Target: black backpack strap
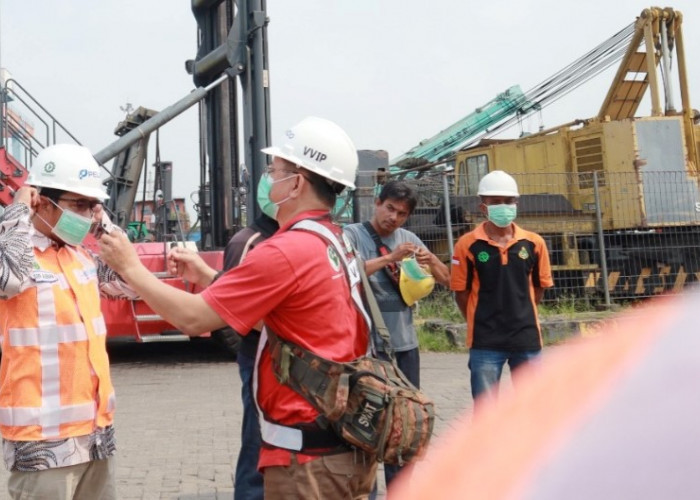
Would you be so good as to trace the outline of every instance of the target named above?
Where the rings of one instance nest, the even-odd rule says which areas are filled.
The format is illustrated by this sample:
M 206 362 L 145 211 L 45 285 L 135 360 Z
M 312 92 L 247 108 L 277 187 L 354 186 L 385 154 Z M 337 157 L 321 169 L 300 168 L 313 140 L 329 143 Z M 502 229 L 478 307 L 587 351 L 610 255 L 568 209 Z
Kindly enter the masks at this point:
M 381 256 L 386 256 L 391 254 L 392 250 L 382 240 L 370 222 L 371 221 L 365 221 L 361 223 L 373 240 L 376 246 L 378 254 Z M 404 305 L 407 305 L 404 300 L 400 292 L 400 266 L 395 262 L 389 262 L 383 269 L 386 275 L 388 276 L 398 295 Z

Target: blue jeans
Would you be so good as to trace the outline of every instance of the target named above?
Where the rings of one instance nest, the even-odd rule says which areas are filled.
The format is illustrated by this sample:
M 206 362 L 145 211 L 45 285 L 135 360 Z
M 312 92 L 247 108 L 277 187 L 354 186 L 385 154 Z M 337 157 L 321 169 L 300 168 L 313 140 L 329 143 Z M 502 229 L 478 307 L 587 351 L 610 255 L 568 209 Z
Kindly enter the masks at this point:
M 255 358 L 250 356 L 240 350 L 237 357 L 242 384 L 241 393 L 243 408 L 243 419 L 241 431 L 241 444 L 235 473 L 234 486 L 234 500 L 264 500 L 263 476 L 257 471 L 261 443 L 261 433 L 259 425 L 257 410 L 253 397 L 253 389 L 252 382 L 254 370 Z
M 542 350 L 526 351 L 509 351 L 478 349 L 470 349 L 469 366 L 471 374 L 471 391 L 475 402 L 479 396 L 489 393 L 495 397 L 498 393 L 498 386 L 501 376 L 503 367 L 507 361 L 512 373 L 516 371 L 519 367 L 536 362 Z
M 419 349 L 416 348 L 408 351 L 396 352 L 395 354 L 397 365 L 411 383 L 418 388 L 420 387 L 420 360 Z M 390 465 L 384 464 L 385 483 L 387 487 L 396 475 L 401 471 L 402 467 L 397 465 Z M 376 482 L 370 496 L 370 500 L 375 500 L 377 496 L 377 487 Z M 381 359 L 389 360 L 388 356 L 384 353 L 380 351 L 377 356 Z

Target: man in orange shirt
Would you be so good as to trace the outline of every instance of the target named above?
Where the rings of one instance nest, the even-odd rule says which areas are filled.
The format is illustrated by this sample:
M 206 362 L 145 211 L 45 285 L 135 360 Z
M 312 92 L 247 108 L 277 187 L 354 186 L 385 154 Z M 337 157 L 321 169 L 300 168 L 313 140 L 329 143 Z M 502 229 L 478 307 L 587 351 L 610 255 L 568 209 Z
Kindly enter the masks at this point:
M 369 338 L 368 319 L 364 310 L 353 298 L 359 297 L 359 277 L 351 246 L 343 238 L 341 228 L 332 223 L 330 213 L 337 195 L 346 187 L 353 187 L 358 161 L 354 145 L 342 129 L 328 120 L 310 117 L 288 130 L 279 146 L 265 149 L 274 158 L 264 179 L 269 199 L 275 206 L 271 213 L 281 226 L 277 233 L 257 246 L 239 266 L 221 275 L 187 253 L 174 250 L 171 257 L 183 278 L 208 287 L 201 294 L 193 295 L 166 285 L 145 271 L 128 240 L 120 235 L 106 235 L 101 238 L 102 255 L 134 287 L 156 312 L 187 334 L 195 335 L 228 325 L 245 336 L 262 318 L 266 330 L 272 330 L 277 336 L 330 360 L 344 362 L 353 360 L 367 353 Z M 330 430 L 317 425 L 318 412 L 300 395 L 277 380 L 267 344 L 261 339 L 256 368 L 254 396 L 263 417 L 260 421 L 263 444 L 258 465 L 264 474 L 265 498 L 366 498 L 372 486 L 377 465 L 376 457 L 351 450 Z M 320 224 L 328 237 L 301 228 L 309 224 Z
M 512 371 L 535 360 L 541 352 L 542 340 L 538 317 L 537 305 L 543 297 L 545 288 L 553 286 L 548 252 L 544 240 L 538 234 L 524 230 L 514 223 L 517 212 L 518 187 L 514 178 L 505 172 L 497 170 L 485 175 L 479 183 L 480 209 L 488 220 L 460 238 L 455 246 L 451 272 L 451 288 L 460 311 L 467 321 L 467 345 L 470 350 L 469 366 L 471 374 L 471 388 L 474 399 L 488 393 L 496 393 L 504 364 L 508 362 Z

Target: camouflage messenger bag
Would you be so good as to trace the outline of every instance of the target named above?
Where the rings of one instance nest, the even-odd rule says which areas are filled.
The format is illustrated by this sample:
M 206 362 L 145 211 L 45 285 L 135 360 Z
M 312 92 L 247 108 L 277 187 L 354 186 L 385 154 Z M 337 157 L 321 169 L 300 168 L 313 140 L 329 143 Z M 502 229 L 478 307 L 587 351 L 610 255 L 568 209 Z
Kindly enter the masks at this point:
M 366 356 L 349 363 L 334 362 L 318 356 L 303 348 L 278 338 L 267 329 L 274 369 L 280 383 L 286 384 L 306 399 L 322 416 L 317 423 L 323 428 L 330 428 L 348 444 L 372 454 L 376 454 L 378 460 L 390 464 L 403 465 L 421 454 L 427 446 L 431 436 L 434 422 L 434 403 L 407 380 L 394 361 L 390 362 Z
M 273 367 L 278 380 L 287 385 L 305 398 L 321 415 L 317 423 L 323 428 L 331 428 L 344 441 L 351 446 L 376 455 L 378 460 L 393 465 L 402 465 L 421 455 L 427 446 L 431 437 L 434 423 L 434 403 L 422 392 L 410 383 L 398 367 L 391 346 L 388 332 L 364 271 L 364 264 L 360 259 L 356 259 L 363 285 L 366 302 L 369 306 L 375 327 L 382 338 L 391 361 L 386 361 L 367 356 L 345 363 L 331 361 L 316 355 L 310 351 L 280 338 L 268 328 L 267 332 Z M 320 234 L 344 256 L 338 242 Z M 345 258 L 341 258 L 348 274 L 348 264 Z

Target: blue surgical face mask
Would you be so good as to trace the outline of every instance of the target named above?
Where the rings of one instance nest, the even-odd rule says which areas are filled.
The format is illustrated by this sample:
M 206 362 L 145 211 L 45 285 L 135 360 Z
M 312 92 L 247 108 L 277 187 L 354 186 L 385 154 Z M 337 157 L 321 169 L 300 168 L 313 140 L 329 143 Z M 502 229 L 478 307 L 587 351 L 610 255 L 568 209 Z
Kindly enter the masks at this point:
M 492 223 L 501 228 L 506 228 L 514 221 L 517 215 L 517 204 L 499 204 L 497 205 L 488 205 L 487 208 L 488 218 Z
M 265 172 L 262 176 L 258 184 L 257 195 L 257 201 L 262 212 L 272 218 L 276 220 L 277 215 L 280 205 L 289 199 L 288 197 L 278 202 L 272 202 L 269 197 L 272 186 L 276 183 L 284 181 L 292 178 L 300 174 L 293 174 L 287 177 L 273 181 L 269 175 Z

